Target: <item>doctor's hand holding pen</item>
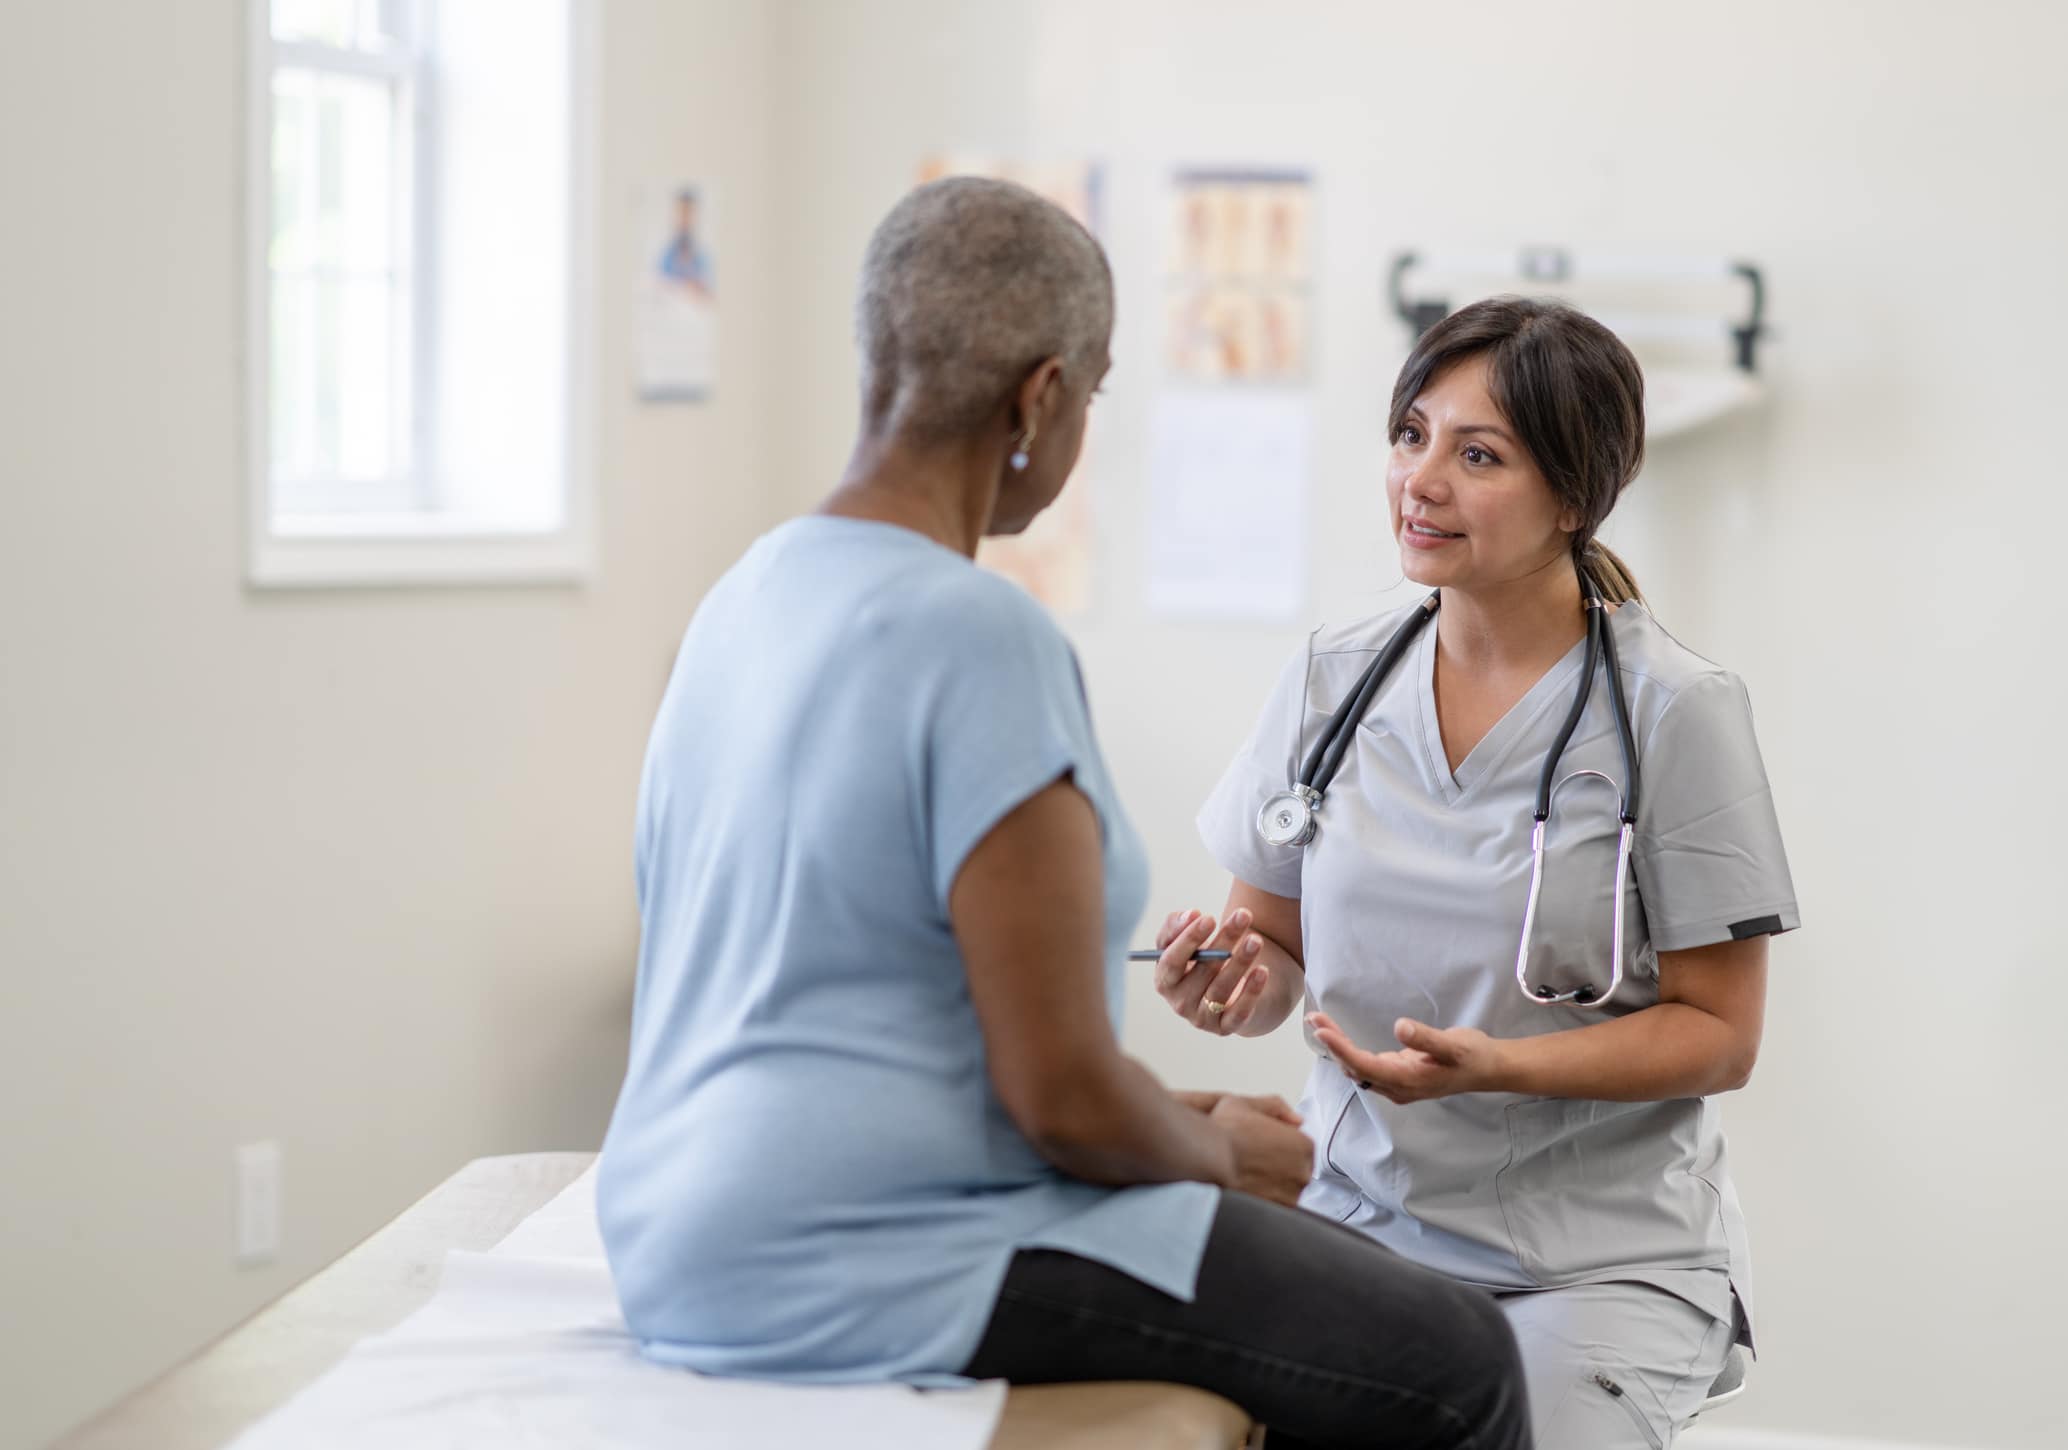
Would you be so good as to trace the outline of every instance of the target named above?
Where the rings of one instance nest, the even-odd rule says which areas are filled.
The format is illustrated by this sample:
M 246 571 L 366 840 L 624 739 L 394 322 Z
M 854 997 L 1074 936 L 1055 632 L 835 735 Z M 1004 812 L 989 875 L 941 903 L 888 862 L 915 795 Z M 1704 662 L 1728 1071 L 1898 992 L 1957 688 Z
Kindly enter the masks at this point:
M 1262 1036 L 1279 1026 L 1302 1001 L 1304 990 L 1298 901 L 1239 886 L 1218 928 L 1214 918 L 1192 909 L 1168 915 L 1157 934 L 1157 953 L 1136 953 L 1139 958 L 1155 957 L 1155 988 L 1174 1011 L 1202 1030 L 1218 1035 Z

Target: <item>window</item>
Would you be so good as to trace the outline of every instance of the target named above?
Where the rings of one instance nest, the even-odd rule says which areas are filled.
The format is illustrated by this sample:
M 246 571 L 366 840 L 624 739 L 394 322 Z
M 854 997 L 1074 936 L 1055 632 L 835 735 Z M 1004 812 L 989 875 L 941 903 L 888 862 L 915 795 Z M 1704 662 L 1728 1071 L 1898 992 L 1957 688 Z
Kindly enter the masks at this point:
M 586 571 L 593 519 L 585 442 L 587 323 L 578 305 L 593 213 L 587 197 L 591 45 L 575 0 L 251 0 L 250 323 L 251 579 L 264 585 L 578 577 Z

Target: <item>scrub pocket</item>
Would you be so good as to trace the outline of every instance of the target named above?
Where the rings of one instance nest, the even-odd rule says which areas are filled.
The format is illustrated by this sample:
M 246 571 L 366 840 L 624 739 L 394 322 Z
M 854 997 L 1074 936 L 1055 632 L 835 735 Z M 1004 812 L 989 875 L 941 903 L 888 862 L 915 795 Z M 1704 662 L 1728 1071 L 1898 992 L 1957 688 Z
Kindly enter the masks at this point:
M 1635 1266 L 1666 1268 L 1728 1267 L 1729 1249 L 1719 1191 L 1690 1167 L 1697 1161 L 1703 1106 L 1699 1098 L 1649 1103 L 1621 1103 L 1568 1099 L 1536 1099 L 1511 1104 L 1505 1109 L 1511 1157 L 1493 1180 L 1517 1261 L 1540 1285 L 1557 1286 Z
M 1588 1450 L 1664 1450 L 1671 1418 L 1638 1374 L 1603 1368 L 1586 1370 L 1550 1422 L 1540 1430 L 1541 1450 L 1562 1450 L 1584 1446 Z
M 1361 1189 L 1343 1170 L 1336 1155 L 1340 1139 L 1356 1106 L 1357 1090 L 1344 1074 L 1337 1071 L 1321 1074 L 1321 1085 L 1314 1096 L 1318 1107 L 1317 1124 L 1325 1124 L 1325 1131 L 1316 1137 L 1317 1155 L 1315 1174 L 1300 1199 L 1303 1208 L 1342 1224 L 1352 1217 L 1364 1200 Z

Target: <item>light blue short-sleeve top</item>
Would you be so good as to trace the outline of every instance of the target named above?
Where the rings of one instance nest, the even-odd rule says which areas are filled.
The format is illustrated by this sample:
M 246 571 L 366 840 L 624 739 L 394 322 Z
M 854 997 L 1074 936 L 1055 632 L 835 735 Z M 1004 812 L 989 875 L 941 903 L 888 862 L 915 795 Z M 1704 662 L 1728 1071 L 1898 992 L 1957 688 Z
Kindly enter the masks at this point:
M 1179 1299 L 1190 1299 L 1219 1190 L 1196 1182 L 1115 1190 L 1062 1176 L 1020 1134 L 995 1094 L 948 911 L 949 891 L 967 855 L 1012 808 L 1067 774 L 1096 808 L 1104 852 L 1107 1011 L 1119 1014 L 1125 949 L 1146 900 L 1146 862 L 1099 755 L 1071 648 L 1045 613 L 1017 587 L 913 531 L 870 521 L 808 516 L 765 535 L 713 589 L 690 624 L 649 741 L 635 835 L 642 936 L 628 1069 L 598 1170 L 599 1219 L 627 1321 L 651 1357 L 709 1373 L 813 1381 L 936 1380 L 956 1374 L 975 1350 L 1014 1250 L 1052 1246 L 1109 1264 Z

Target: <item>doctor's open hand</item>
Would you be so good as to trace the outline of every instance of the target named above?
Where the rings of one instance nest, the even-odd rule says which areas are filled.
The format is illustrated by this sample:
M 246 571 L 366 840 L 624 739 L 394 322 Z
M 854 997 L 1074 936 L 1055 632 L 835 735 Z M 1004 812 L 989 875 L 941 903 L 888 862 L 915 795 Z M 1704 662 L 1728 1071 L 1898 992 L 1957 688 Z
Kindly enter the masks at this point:
M 1200 1029 L 1219 1035 L 1239 1034 L 1253 1025 L 1264 1031 L 1281 1021 L 1289 1007 L 1275 1002 L 1274 975 L 1265 959 L 1266 941 L 1253 927 L 1252 913 L 1238 907 L 1217 928 L 1214 917 L 1193 910 L 1168 915 L 1157 933 L 1156 946 L 1164 953 L 1153 969 L 1156 989 L 1173 1010 Z M 1230 952 L 1226 962 L 1211 963 L 1195 961 L 1195 954 L 1206 949 Z M 1279 1010 L 1265 1010 L 1261 1023 L 1257 1014 L 1269 1004 Z
M 1358 1086 L 1375 1091 L 1394 1102 L 1404 1104 L 1463 1093 L 1497 1090 L 1500 1042 L 1475 1028 L 1437 1029 L 1404 1017 L 1394 1023 L 1399 1050 L 1372 1053 L 1355 1045 L 1326 1013 L 1314 1012 L 1305 1019 L 1320 1044 Z

